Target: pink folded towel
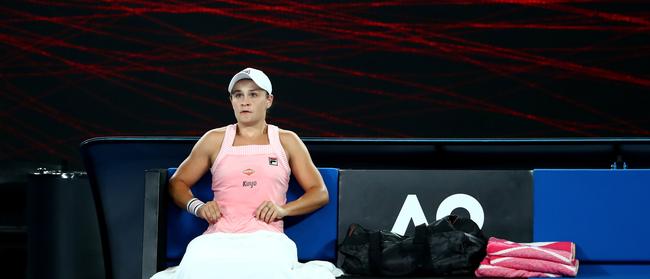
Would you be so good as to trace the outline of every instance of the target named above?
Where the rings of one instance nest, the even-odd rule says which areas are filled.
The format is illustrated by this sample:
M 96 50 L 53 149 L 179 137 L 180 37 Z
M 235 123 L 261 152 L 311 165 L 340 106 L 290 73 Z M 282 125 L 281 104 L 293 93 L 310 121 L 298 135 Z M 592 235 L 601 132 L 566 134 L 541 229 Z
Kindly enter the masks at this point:
M 487 254 L 491 256 L 514 257 L 536 259 L 561 263 L 571 265 L 575 259 L 575 244 L 572 242 L 547 242 L 525 243 L 518 243 L 509 241 L 502 239 L 491 237 L 488 242 L 487 247 Z
M 504 277 L 508 278 L 523 277 L 560 277 L 560 275 L 556 274 L 514 269 L 509 268 L 500 266 L 495 266 L 490 264 L 487 256 L 481 263 L 479 267 L 475 271 L 475 275 L 478 277 Z
M 579 262 L 576 260 L 570 264 L 563 264 L 555 262 L 543 260 L 513 257 L 486 256 L 489 260 L 490 265 L 522 270 L 546 273 L 559 274 L 567 276 L 576 276 L 578 271 Z

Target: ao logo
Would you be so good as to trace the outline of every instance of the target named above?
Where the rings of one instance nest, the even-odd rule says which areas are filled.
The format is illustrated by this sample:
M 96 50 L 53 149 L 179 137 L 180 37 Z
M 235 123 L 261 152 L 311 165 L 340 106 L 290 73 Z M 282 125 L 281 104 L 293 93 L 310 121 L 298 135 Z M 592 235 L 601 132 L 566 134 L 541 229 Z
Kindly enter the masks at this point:
M 473 197 L 466 194 L 459 193 L 450 196 L 444 199 L 439 206 L 436 215 L 436 220 L 451 214 L 454 209 L 459 208 L 463 208 L 468 211 L 472 220 L 481 228 L 482 228 L 484 221 L 484 212 L 480 203 Z M 428 222 L 416 194 L 409 194 L 406 198 L 391 231 L 404 236 L 411 219 L 416 226 L 420 224 L 428 224 Z

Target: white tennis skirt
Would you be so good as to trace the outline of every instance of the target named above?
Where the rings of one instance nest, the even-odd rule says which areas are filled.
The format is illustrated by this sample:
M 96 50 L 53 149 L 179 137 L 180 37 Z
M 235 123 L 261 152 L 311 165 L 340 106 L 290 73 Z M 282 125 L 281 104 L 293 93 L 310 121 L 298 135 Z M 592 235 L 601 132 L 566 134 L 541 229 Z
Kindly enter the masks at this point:
M 211 233 L 198 236 L 189 243 L 184 256 L 179 266 L 156 273 L 151 279 L 182 279 L 239 278 L 300 279 L 298 278 L 331 279 L 339 276 L 343 273 L 328 261 L 313 261 L 303 264 L 298 262 L 296 244 L 284 234 L 270 231 L 258 231 L 251 233 Z

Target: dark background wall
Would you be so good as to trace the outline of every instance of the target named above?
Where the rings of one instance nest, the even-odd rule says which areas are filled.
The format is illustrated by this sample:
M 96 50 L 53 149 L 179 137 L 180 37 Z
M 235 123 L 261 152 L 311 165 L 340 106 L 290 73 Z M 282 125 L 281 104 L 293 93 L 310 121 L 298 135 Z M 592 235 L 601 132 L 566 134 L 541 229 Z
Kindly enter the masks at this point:
M 54 162 L 81 168 L 77 145 L 85 139 L 98 136 L 129 135 L 200 135 L 206 130 L 234 122 L 226 94 L 226 85 L 233 74 L 249 65 L 264 70 L 273 82 L 276 101 L 269 122 L 304 136 L 349 137 L 488 138 L 513 137 L 647 137 L 650 133 L 650 115 L 646 112 L 650 99 L 650 6 L 644 1 L 554 1 L 456 1 L 272 1 L 276 4 L 244 1 L 174 1 L 167 3 L 132 1 L 3 1 L 0 5 L 0 161 Z

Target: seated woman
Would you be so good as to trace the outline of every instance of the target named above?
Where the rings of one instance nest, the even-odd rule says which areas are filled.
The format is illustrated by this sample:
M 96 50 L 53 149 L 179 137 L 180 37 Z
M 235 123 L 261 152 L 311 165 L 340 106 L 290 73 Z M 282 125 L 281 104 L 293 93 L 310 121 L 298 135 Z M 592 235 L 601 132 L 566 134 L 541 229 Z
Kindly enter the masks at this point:
M 283 218 L 312 212 L 328 203 L 328 193 L 322 178 L 312 161 L 305 145 L 295 133 L 266 123 L 266 114 L 273 102 L 272 86 L 268 77 L 261 70 L 246 68 L 232 78 L 228 87 L 230 99 L 237 123 L 208 131 L 199 140 L 171 178 L 169 185 L 170 194 L 176 204 L 209 223 L 207 230 L 189 243 L 185 254 L 178 268 L 157 273 L 153 278 L 332 278 L 334 266 L 326 262 L 307 266 L 298 264 L 296 245 L 283 232 Z M 205 202 L 194 198 L 190 189 L 208 170 L 212 173 L 212 187 L 215 199 Z M 287 203 L 286 194 L 291 172 L 304 190 L 304 194 L 297 200 Z

